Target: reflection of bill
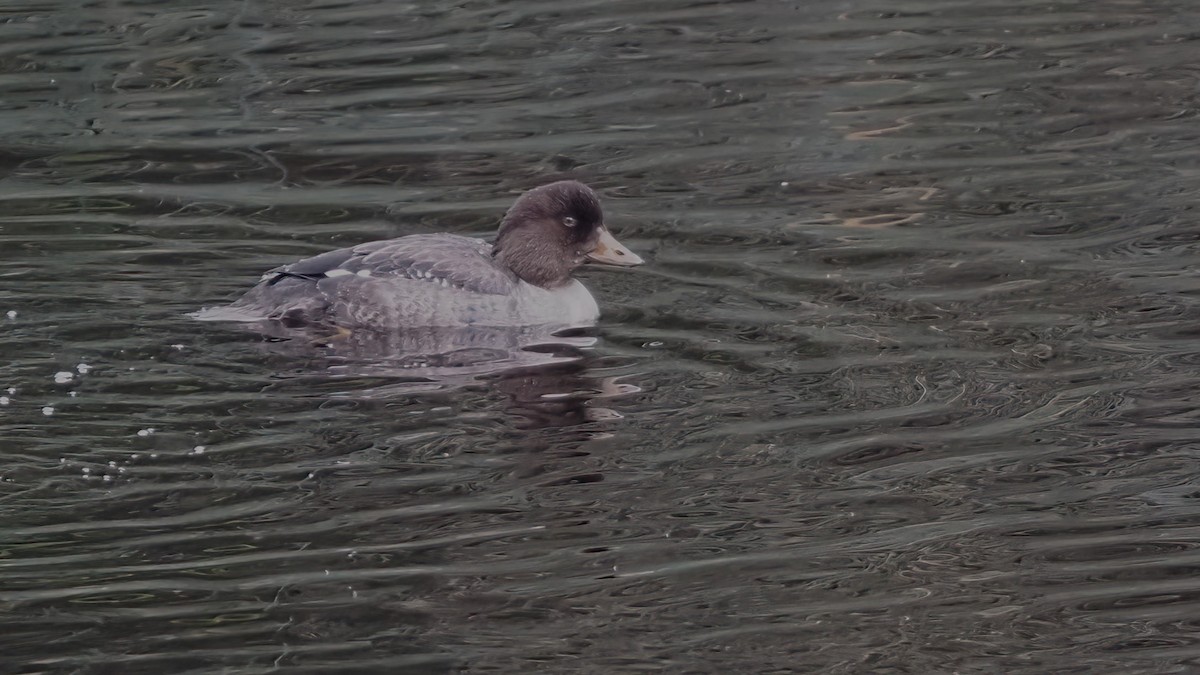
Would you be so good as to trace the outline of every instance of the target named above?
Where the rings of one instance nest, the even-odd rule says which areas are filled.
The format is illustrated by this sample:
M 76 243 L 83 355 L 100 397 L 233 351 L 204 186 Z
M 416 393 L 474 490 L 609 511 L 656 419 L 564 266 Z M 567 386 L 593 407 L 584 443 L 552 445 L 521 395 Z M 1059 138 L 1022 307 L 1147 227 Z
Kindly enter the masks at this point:
M 586 360 L 507 371 L 488 379 L 495 389 L 507 395 L 509 402 L 507 411 L 516 421 L 513 425 L 521 429 L 564 427 L 589 422 L 611 421 L 621 419 L 621 415 L 613 409 L 596 406 L 597 402 L 614 399 L 642 391 L 636 385 L 620 382 L 620 377 L 596 377 L 588 371 Z

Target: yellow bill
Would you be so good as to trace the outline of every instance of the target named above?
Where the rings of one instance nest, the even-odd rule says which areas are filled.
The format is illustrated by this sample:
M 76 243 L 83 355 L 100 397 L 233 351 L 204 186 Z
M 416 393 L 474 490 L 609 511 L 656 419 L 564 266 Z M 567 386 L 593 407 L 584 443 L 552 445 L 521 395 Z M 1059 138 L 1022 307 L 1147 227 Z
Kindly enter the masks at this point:
M 633 266 L 643 264 L 644 260 L 620 243 L 605 226 L 601 226 L 599 239 L 595 247 L 587 256 L 588 260 L 603 264 L 619 266 Z

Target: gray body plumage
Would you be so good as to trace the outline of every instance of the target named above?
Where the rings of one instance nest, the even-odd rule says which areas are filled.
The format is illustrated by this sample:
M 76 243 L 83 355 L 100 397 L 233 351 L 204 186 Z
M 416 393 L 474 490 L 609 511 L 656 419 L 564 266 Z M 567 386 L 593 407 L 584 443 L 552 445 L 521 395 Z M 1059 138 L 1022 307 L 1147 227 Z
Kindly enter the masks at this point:
M 492 246 L 483 240 L 448 234 L 426 234 L 366 243 L 328 252 L 268 271 L 257 286 L 229 306 L 202 310 L 196 318 L 229 321 L 278 321 L 288 325 L 321 325 L 388 330 L 407 328 L 540 325 L 568 327 L 592 325 L 600 313 L 594 299 L 578 281 L 572 279 L 559 288 L 547 289 L 527 283 L 492 257 Z

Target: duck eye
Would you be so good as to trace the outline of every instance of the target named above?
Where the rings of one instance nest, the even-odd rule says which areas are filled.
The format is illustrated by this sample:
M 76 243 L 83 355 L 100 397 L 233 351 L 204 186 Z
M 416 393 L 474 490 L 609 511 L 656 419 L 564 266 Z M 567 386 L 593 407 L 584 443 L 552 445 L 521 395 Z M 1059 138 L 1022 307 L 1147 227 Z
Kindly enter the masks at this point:
M 577 221 L 574 217 L 568 216 L 562 220 L 563 225 L 569 228 L 576 227 Z

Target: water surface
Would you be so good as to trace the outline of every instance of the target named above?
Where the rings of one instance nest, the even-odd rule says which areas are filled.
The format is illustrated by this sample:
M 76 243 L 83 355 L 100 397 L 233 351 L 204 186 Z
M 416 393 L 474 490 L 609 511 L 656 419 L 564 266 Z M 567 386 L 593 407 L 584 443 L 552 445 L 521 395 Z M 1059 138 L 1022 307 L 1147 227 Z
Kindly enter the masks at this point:
M 1186 2 L 751 1 L 747 2 L 198 2 L 184 3 L 8 2 L 0 12 L 0 635 L 5 672 L 906 672 L 1187 672 L 1197 668 L 1197 393 L 1200 389 L 1200 247 L 1197 232 L 1197 10 Z M 522 189 L 570 176 L 601 192 L 613 230 L 649 263 L 633 272 L 582 274 L 605 313 L 592 344 L 562 361 L 424 388 L 321 352 L 186 318 L 186 312 L 232 299 L 268 268 L 323 250 L 378 238 L 439 231 L 486 236 Z

